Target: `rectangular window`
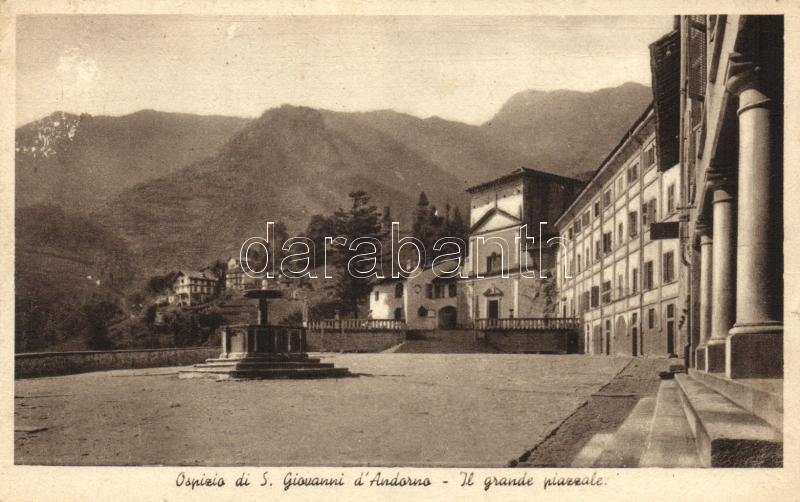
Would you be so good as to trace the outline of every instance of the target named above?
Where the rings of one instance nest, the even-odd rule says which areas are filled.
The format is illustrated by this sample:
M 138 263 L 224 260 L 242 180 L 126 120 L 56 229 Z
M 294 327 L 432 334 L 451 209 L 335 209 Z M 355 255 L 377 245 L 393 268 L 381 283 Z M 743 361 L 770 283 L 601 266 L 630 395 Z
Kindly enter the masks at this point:
M 450 298 L 457 296 L 457 285 L 454 283 L 450 283 L 448 286 L 448 294 Z
M 648 328 L 652 330 L 655 326 L 655 309 L 651 307 L 648 311 Z
M 671 251 L 664 253 L 663 257 L 662 268 L 663 283 L 671 283 L 674 279 L 674 253 Z
M 611 188 L 603 194 L 602 204 L 604 208 L 611 206 L 612 194 Z
M 444 289 L 443 285 L 439 284 L 435 284 L 434 287 L 434 298 L 440 299 L 439 298 L 444 298 Z
M 581 220 L 579 217 L 574 223 L 574 228 L 575 234 L 579 234 L 582 230 Z
M 599 305 L 599 295 L 600 291 L 598 286 L 593 286 L 591 289 L 591 306 L 592 308 L 600 306 Z
M 599 241 L 595 241 L 595 260 L 598 261 L 601 259 L 601 241 L 597 240 Z
M 619 244 L 623 244 L 625 239 L 624 234 L 624 225 L 621 221 L 618 225 L 618 240 Z
M 657 207 L 656 205 L 657 203 L 655 198 L 651 198 L 648 204 L 648 215 L 650 219 L 650 222 L 653 223 L 657 221 Z
M 378 301 L 379 299 L 379 291 L 376 290 L 374 296 L 375 301 Z
M 671 183 L 667 188 L 667 213 L 670 214 L 675 211 L 675 183 Z
M 666 314 L 667 318 L 674 318 L 674 304 L 668 304 L 666 308 Z
M 432 299 L 433 297 L 433 285 L 431 284 L 427 284 L 426 287 L 426 296 L 428 299 Z
M 494 253 L 486 258 L 486 263 L 487 273 L 500 272 L 502 267 L 502 256 Z
M 611 302 L 611 281 L 604 281 L 602 287 L 602 300 L 603 304 L 607 304 Z
M 644 230 L 650 224 L 656 222 L 656 199 L 654 198 L 645 203 L 642 207 L 642 226 Z
M 629 235 L 632 239 L 638 235 L 638 217 L 636 211 L 631 211 L 628 215 L 628 225 Z
M 635 163 L 629 167 L 627 173 L 628 183 L 631 184 L 637 181 L 638 179 L 638 163 Z
M 639 279 L 638 272 L 638 268 L 633 268 L 632 270 L 632 274 L 631 289 L 632 293 L 636 293 L 638 290 L 638 285 Z
M 577 272 L 580 273 L 581 273 L 582 269 L 582 262 L 581 255 L 579 252 L 577 255 L 577 261 L 578 267 Z
M 623 276 L 620 274 L 618 274 L 617 289 L 617 296 L 618 298 L 622 298 L 625 294 L 624 287 Z
M 610 253 L 612 250 L 612 232 L 608 232 L 603 234 L 603 253 L 606 254 Z
M 600 216 L 600 202 L 598 201 L 594 203 L 594 217 L 596 218 Z
M 653 261 L 649 261 L 644 263 L 643 284 L 643 290 L 647 291 L 654 287 L 653 280 Z
M 590 224 L 591 220 L 590 212 L 588 210 L 583 214 L 582 219 L 582 223 L 584 227 L 586 227 Z
M 568 240 L 572 240 L 574 235 L 573 232 L 573 226 L 570 226 L 568 230 Z
M 644 164 L 647 168 L 655 163 L 655 149 L 654 145 L 650 145 L 644 152 Z

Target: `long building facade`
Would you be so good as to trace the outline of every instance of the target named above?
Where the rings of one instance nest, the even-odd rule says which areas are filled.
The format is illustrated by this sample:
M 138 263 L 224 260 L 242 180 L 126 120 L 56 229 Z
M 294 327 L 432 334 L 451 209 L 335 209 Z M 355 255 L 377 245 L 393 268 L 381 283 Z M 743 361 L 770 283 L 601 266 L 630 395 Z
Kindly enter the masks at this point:
M 679 165 L 662 165 L 658 162 L 654 112 L 652 106 L 644 112 L 602 164 L 583 190 L 556 222 L 560 238 L 567 245 L 566 264 L 564 254 L 557 253 L 558 311 L 564 317 L 579 317 L 581 321 L 585 352 L 593 354 L 645 355 L 683 355 L 686 338 L 681 329 L 683 320 L 679 298 L 679 269 L 683 267 L 677 235 L 661 238 L 659 224 L 678 221 L 681 184 Z

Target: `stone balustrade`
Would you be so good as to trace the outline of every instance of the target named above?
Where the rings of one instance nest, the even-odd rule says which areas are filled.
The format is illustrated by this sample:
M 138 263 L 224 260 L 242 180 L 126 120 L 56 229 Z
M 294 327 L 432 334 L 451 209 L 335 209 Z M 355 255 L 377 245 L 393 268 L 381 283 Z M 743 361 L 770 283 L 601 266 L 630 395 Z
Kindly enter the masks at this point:
M 499 319 L 476 319 L 474 323 L 474 329 L 478 331 L 546 331 L 569 330 L 575 330 L 579 329 L 579 320 L 576 318 L 501 318 Z

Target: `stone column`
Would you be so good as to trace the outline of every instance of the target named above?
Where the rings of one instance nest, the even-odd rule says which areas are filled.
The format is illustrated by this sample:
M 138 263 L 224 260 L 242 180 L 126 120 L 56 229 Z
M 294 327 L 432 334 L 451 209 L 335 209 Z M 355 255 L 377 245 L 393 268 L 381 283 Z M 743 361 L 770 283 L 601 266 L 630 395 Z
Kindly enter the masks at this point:
M 729 330 L 733 325 L 735 317 L 735 239 L 734 190 L 729 178 L 719 174 L 712 174 L 713 192 L 713 243 L 712 247 L 711 310 L 710 338 L 706 342 L 705 360 L 707 372 L 725 372 L 725 345 Z
M 699 343 L 696 352 L 696 356 L 695 369 L 706 370 L 706 350 L 708 341 L 711 337 L 712 317 L 712 275 L 713 271 L 712 258 L 712 239 L 709 234 L 710 228 L 704 224 L 698 224 L 697 229 L 699 236 L 700 243 L 699 288 Z
M 778 213 L 781 195 L 772 182 L 773 173 L 783 166 L 773 164 L 774 145 L 775 137 L 772 130 L 771 103 L 763 78 L 763 69 L 749 58 L 740 54 L 731 54 L 728 71 L 727 90 L 738 96 L 739 145 L 738 196 L 739 211 L 737 245 L 736 323 L 726 342 L 726 374 L 730 378 L 783 377 L 783 327 L 780 313 L 776 311 L 779 304 L 781 276 L 775 272 L 781 268 L 780 242 L 776 242 L 774 228 L 783 223 L 773 219 Z

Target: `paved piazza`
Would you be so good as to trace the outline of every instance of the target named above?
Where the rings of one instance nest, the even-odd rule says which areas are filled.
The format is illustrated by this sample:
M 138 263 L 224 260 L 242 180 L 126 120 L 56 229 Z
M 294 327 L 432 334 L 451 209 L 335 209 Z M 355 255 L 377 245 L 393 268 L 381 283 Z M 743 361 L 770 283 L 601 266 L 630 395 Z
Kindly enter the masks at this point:
M 578 355 L 436 354 L 324 354 L 322 360 L 350 368 L 358 377 L 334 380 L 217 381 L 177 379 L 176 368 L 125 370 L 15 381 L 15 428 L 46 427 L 43 431 L 14 433 L 17 464 L 172 465 L 338 465 L 503 466 L 535 445 L 626 365 L 630 358 Z

